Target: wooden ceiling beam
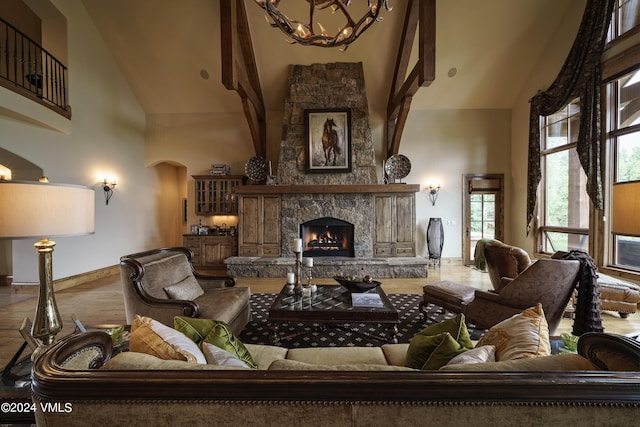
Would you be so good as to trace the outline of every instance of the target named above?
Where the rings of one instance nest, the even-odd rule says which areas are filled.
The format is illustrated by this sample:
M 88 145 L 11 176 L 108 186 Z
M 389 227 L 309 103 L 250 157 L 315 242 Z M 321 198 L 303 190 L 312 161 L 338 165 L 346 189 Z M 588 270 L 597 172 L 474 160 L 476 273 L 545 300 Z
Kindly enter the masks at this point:
M 435 0 L 410 0 L 407 7 L 397 60 L 387 110 L 387 157 L 398 153 L 402 134 L 410 108 L 412 98 L 421 86 L 429 86 L 435 79 L 435 43 L 436 7 Z M 418 61 L 407 78 L 403 80 L 407 73 L 411 51 L 416 34 L 418 34 L 419 52 Z
M 248 123 L 256 155 L 266 157 L 266 113 L 253 48 L 245 7 L 243 0 L 220 0 L 220 14 L 222 65 L 222 83 L 229 90 L 235 90 L 241 98 L 244 113 Z

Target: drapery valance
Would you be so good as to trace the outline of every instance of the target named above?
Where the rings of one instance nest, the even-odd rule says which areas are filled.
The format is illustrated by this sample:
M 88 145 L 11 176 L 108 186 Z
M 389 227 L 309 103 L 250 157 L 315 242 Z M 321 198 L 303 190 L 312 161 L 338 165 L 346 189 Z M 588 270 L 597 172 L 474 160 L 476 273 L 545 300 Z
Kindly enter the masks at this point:
M 535 95 L 530 101 L 530 115 L 527 198 L 527 235 L 529 234 L 535 214 L 538 186 L 541 180 L 540 153 L 540 116 L 547 116 L 561 109 L 572 100 L 579 97 L 581 114 L 580 125 L 578 136 L 577 151 L 582 166 L 587 176 L 587 192 L 596 209 L 603 209 L 602 170 L 600 140 L 601 136 L 600 87 L 601 82 L 600 61 L 614 6 L 615 0 L 588 0 L 585 9 L 578 33 L 568 56 L 559 74 L 548 89 Z

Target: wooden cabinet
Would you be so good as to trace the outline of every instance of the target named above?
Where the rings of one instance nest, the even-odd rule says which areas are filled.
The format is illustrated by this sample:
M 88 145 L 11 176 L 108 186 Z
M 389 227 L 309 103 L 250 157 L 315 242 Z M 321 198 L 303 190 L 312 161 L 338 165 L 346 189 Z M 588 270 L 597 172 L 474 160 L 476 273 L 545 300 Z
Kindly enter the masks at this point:
M 399 257 L 406 256 L 411 257 L 415 256 L 415 194 L 378 194 L 374 196 L 374 256 L 381 257 Z
M 280 220 L 281 199 L 280 195 L 239 195 L 239 256 L 259 256 L 276 257 L 280 256 Z
M 183 246 L 189 249 L 193 252 L 194 256 L 192 261 L 193 267 L 201 267 L 202 263 L 201 248 L 202 247 L 201 240 L 201 236 L 193 235 L 183 235 Z
M 235 193 L 235 188 L 243 184 L 245 176 L 237 175 L 212 176 L 210 175 L 197 175 L 193 177 L 195 181 L 195 211 L 197 215 L 213 215 L 217 214 L 224 215 L 235 215 L 238 211 L 238 205 Z
M 194 252 L 193 264 L 195 268 L 205 269 L 226 270 L 226 266 L 223 261 L 227 258 L 238 255 L 238 238 L 235 236 L 223 235 L 219 236 L 203 235 L 183 235 L 183 245 Z

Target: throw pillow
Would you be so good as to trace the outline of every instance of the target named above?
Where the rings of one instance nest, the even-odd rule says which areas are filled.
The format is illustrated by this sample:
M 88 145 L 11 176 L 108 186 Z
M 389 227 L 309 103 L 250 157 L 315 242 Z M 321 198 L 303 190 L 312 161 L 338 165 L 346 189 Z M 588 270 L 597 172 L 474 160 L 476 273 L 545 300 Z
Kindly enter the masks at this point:
M 487 345 L 494 345 L 496 349 L 496 360 L 501 361 L 532 357 L 547 356 L 551 354 L 548 325 L 541 304 L 539 303 L 534 307 L 529 308 L 491 327 L 477 343 L 477 347 Z
M 204 342 L 202 344 L 202 349 L 208 364 L 222 366 L 235 367 L 240 368 L 249 369 L 249 366 L 244 362 L 230 353 L 212 344 Z
M 174 316 L 174 328 L 184 334 L 197 344 L 200 344 L 211 331 L 216 326 L 218 322 L 214 320 L 208 319 L 194 318 L 182 316 Z
M 212 344 L 230 353 L 246 363 L 250 367 L 255 369 L 257 367 L 253 360 L 251 355 L 244 345 L 233 333 L 228 325 L 221 321 L 211 321 L 216 323 L 215 324 L 209 333 L 204 339 L 205 344 L 206 343 Z
M 137 314 L 131 326 L 130 341 L 129 345 L 130 351 L 144 353 L 152 355 L 161 359 L 172 360 L 170 359 L 206 364 L 206 358 L 196 344 L 182 333 L 148 317 L 142 317 Z
M 181 281 L 169 286 L 162 288 L 170 299 L 183 300 L 194 300 L 204 294 L 204 291 L 193 275 L 190 275 Z
M 457 355 L 473 348 L 473 344 L 471 340 L 465 322 L 464 314 L 460 314 L 452 318 L 430 326 L 417 333 L 412 339 L 410 343 L 406 358 L 406 366 L 411 368 L 427 370 L 430 369 L 438 369 L 443 366 L 451 359 Z
M 485 345 L 467 351 L 452 358 L 446 365 L 447 366 L 458 364 L 469 364 L 491 362 L 495 362 L 495 346 L 491 345 Z

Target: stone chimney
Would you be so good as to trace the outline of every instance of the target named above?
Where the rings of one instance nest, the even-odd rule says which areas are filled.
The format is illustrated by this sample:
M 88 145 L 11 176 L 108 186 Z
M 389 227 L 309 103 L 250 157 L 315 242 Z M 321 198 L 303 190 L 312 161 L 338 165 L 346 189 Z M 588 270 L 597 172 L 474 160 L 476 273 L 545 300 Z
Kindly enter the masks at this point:
M 375 155 L 369 122 L 369 116 L 362 63 L 329 63 L 331 64 L 289 65 L 288 92 L 285 100 L 282 139 L 277 174 L 277 182 L 282 185 L 303 184 L 319 185 L 342 184 L 378 184 L 375 163 Z M 351 141 L 352 173 L 305 173 L 305 164 L 307 141 L 305 126 L 305 109 L 343 109 L 351 109 Z

